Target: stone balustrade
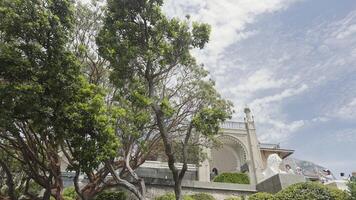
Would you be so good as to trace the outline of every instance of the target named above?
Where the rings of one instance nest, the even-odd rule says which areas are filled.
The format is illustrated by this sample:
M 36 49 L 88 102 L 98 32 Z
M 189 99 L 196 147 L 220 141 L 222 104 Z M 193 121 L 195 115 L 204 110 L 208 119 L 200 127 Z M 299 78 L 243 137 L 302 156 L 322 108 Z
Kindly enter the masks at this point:
M 227 121 L 223 123 L 222 123 L 220 127 L 224 129 L 235 129 L 244 130 L 245 128 L 245 123 L 243 122 L 239 122 Z

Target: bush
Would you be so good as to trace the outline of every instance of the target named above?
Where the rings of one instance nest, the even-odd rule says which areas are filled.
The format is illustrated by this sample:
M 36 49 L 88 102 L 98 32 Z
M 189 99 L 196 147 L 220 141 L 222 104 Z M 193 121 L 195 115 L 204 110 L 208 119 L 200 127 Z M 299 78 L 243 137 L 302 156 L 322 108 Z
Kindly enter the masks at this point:
M 229 197 L 224 200 L 242 200 L 241 197 L 237 197 L 233 196 L 234 197 Z
M 346 192 L 336 188 L 330 188 L 332 187 L 328 188 L 331 195 L 334 199 L 335 200 L 349 200 L 350 198 L 349 194 Z
M 277 193 L 275 196 L 277 200 L 334 200 L 328 188 L 325 186 L 319 183 L 305 182 L 307 183 L 300 183 L 294 184 L 283 190 Z
M 103 192 L 96 196 L 95 200 L 126 200 L 127 198 L 127 196 L 125 192 Z
M 74 188 L 75 187 L 67 187 L 69 188 L 65 188 L 63 192 L 63 194 L 64 200 L 75 200 L 77 196 L 77 194 Z
M 215 177 L 213 181 L 216 182 L 232 183 L 241 184 L 249 184 L 250 182 L 248 175 L 244 173 L 223 173 Z
M 156 197 L 155 200 L 175 200 L 175 195 L 172 193 L 168 193 L 159 197 Z M 184 195 L 183 198 L 183 200 L 194 200 L 192 197 L 188 195 Z
M 75 198 L 67 197 L 68 196 L 63 196 L 63 200 L 77 200 Z
M 155 198 L 155 200 L 175 200 L 175 195 L 172 193 L 168 193 L 166 194 Z
M 195 200 L 215 200 L 215 199 L 212 195 L 204 193 L 200 193 L 196 194 L 190 196 Z
M 275 199 L 273 195 L 265 192 L 260 192 L 249 196 L 248 200 L 273 200 Z
M 31 180 L 30 179 L 29 186 L 29 190 L 28 192 L 35 195 L 39 195 L 43 189 L 40 185 L 35 182 Z
M 188 195 L 184 195 L 183 198 L 183 200 L 194 200 L 194 198 Z
M 348 185 L 349 192 L 350 196 L 350 200 L 356 200 L 356 180 L 355 180 L 356 178 L 353 177 L 349 182 L 347 185 Z

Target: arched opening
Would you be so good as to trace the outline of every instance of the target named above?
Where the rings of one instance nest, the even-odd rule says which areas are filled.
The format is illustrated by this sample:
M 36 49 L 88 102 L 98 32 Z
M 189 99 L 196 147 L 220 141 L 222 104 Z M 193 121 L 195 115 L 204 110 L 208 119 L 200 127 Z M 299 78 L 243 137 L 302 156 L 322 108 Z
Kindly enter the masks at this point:
M 210 170 L 214 169 L 212 168 L 217 168 L 219 172 L 239 172 L 242 165 L 246 163 L 246 151 L 244 147 L 240 141 L 236 138 L 231 136 L 225 135 L 218 137 L 222 144 L 219 148 L 215 148 L 211 149 L 211 157 Z

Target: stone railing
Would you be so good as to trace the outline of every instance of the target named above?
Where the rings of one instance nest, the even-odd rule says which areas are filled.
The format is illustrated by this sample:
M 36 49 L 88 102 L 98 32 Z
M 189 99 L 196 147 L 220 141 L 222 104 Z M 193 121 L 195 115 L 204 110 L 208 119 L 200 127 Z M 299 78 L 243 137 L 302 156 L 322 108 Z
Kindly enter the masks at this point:
M 164 169 L 169 169 L 167 162 L 155 161 L 147 160 L 139 167 L 143 168 L 147 168 Z M 188 170 L 193 171 L 197 171 L 198 168 L 197 165 L 193 164 L 188 164 Z M 182 163 L 175 163 L 175 166 L 179 169 L 181 169 L 183 165 Z
M 227 121 L 223 123 L 222 123 L 220 127 L 224 129 L 245 129 L 245 124 L 244 122 L 240 122 Z
M 260 143 L 259 146 L 260 144 L 260 148 L 275 149 L 279 149 L 280 147 L 280 145 L 279 144 L 265 143 Z

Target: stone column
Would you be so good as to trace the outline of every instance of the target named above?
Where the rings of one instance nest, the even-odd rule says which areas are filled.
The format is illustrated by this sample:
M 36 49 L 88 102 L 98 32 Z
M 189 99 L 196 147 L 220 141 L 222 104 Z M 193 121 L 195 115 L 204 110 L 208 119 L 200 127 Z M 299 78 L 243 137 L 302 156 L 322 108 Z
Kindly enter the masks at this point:
M 257 184 L 256 180 L 256 176 L 255 171 L 253 166 L 254 166 L 251 160 L 246 160 L 246 163 L 248 167 L 249 176 L 250 180 L 250 184 L 255 185 Z
M 252 182 L 255 184 L 262 180 L 262 158 L 258 140 L 257 138 L 255 126 L 254 121 L 249 108 L 245 108 L 245 113 L 246 117 L 245 118 L 245 122 L 248 138 L 250 157 L 251 161 L 249 165 L 250 173 L 252 173 L 252 178 L 253 178 Z
M 206 153 L 207 157 L 200 165 L 198 168 L 198 181 L 206 182 L 210 182 L 210 165 L 209 160 L 211 157 L 211 150 L 207 148 L 205 148 L 204 147 L 203 152 Z

